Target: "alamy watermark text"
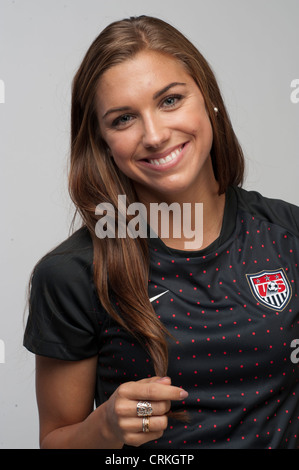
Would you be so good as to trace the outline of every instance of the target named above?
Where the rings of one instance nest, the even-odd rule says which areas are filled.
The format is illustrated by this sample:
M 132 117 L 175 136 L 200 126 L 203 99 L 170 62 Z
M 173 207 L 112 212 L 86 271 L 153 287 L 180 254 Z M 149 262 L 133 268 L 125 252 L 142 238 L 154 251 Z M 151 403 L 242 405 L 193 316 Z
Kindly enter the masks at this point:
M 290 357 L 292 362 L 292 363 L 297 364 L 299 363 L 299 339 L 293 339 L 291 343 L 291 348 L 295 348 L 292 352 Z
M 295 89 L 291 92 L 290 98 L 292 103 L 296 104 L 299 103 L 299 79 L 293 79 L 291 83 L 291 88 Z
M 5 345 L 4 341 L 0 339 L 0 364 L 3 363 L 1 364 L 5 363 Z
M 5 102 L 5 86 L 4 81 L 0 79 L 0 104 L 6 103 Z
M 185 203 L 181 204 L 174 202 L 169 205 L 165 202 L 157 203 L 150 203 L 148 209 L 142 202 L 137 202 L 127 205 L 125 195 L 119 195 L 117 211 L 111 203 L 101 203 L 96 206 L 95 214 L 102 217 L 97 221 L 95 228 L 95 232 L 98 238 L 124 238 L 128 236 L 131 238 L 157 238 L 159 233 L 160 238 L 182 238 L 189 241 L 184 241 L 184 249 L 199 249 L 203 243 L 203 203 Z M 127 223 L 127 216 L 134 216 Z

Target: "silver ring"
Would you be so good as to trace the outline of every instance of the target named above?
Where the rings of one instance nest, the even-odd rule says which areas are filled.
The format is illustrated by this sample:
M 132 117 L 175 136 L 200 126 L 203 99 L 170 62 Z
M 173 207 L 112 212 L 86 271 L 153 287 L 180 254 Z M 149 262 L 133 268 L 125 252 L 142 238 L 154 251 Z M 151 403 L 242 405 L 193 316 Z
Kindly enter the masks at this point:
M 149 431 L 149 418 L 148 416 L 144 416 L 142 420 L 142 431 L 146 433 L 150 432 Z
M 151 416 L 153 412 L 152 406 L 151 403 L 150 403 L 146 401 L 139 401 L 137 404 L 137 416 L 143 416 L 141 417 Z

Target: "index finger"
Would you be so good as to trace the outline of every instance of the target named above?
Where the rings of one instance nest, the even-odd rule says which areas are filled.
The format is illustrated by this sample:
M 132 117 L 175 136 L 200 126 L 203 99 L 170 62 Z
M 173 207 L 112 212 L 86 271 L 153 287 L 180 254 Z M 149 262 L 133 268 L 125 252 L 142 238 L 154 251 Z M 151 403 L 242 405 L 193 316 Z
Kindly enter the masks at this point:
M 182 400 L 188 396 L 188 392 L 181 388 L 176 386 L 161 383 L 153 382 L 143 383 L 138 381 L 136 382 L 129 382 L 122 384 L 121 389 L 121 394 L 128 399 L 135 400 L 151 400 L 155 401 L 170 400 Z

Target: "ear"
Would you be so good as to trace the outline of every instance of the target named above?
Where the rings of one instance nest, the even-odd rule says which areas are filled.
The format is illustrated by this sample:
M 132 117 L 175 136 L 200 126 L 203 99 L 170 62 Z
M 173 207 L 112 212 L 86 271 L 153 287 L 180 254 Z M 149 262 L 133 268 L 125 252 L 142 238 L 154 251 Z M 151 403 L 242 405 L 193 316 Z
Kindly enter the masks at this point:
M 102 141 L 103 149 L 104 149 L 107 156 L 109 157 L 113 157 L 112 152 L 110 148 L 103 139 L 101 139 Z
M 109 157 L 113 158 L 112 152 L 109 146 L 106 146 L 107 150 L 107 153 Z

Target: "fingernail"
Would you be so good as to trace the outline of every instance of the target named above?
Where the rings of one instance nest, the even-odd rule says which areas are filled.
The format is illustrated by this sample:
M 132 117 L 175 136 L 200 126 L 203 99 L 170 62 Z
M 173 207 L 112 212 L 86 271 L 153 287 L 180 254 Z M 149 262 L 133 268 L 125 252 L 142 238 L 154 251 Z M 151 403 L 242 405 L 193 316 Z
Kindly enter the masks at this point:
M 180 393 L 180 397 L 183 398 L 189 397 L 188 396 L 188 392 L 184 390 L 183 389 Z

